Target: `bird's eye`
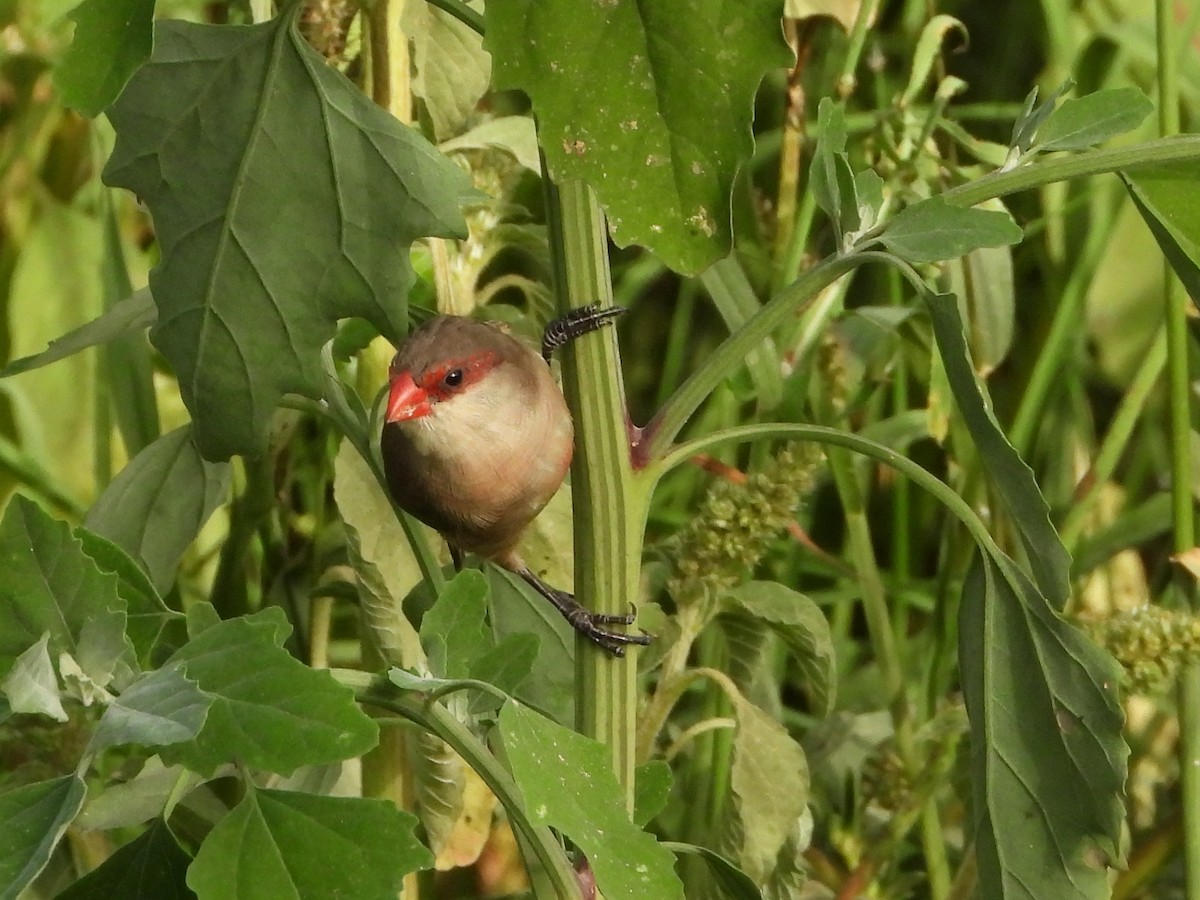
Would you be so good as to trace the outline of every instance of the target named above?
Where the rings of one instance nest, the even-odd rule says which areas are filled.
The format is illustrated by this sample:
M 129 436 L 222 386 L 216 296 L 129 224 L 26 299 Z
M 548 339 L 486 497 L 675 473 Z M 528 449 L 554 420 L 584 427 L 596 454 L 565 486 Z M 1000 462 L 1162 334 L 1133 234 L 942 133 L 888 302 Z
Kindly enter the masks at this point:
M 463 381 L 463 371 L 460 369 L 454 369 L 447 373 L 443 378 L 443 383 L 448 387 L 455 388 L 461 385 Z

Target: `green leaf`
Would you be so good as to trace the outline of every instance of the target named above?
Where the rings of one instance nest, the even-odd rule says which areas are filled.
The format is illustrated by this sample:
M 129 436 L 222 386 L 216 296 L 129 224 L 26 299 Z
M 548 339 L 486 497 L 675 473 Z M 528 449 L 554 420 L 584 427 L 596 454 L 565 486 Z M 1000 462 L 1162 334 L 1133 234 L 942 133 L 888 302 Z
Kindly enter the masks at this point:
M 586 856 L 596 877 L 598 891 L 609 900 L 669 900 L 683 897 L 683 887 L 674 871 L 672 853 L 629 820 L 611 765 L 609 750 L 599 743 L 556 724 L 511 701 L 500 711 L 499 726 L 511 771 L 522 796 L 528 816 L 536 823 L 550 825 L 574 842 Z
M 691 844 L 674 842 L 664 842 L 664 846 L 677 854 L 695 855 L 703 859 L 725 896 L 734 900 L 762 900 L 762 895 L 754 881 L 732 862 L 719 854 L 707 848 Z
M 1123 716 L 1116 692 L 1120 674 L 1114 661 L 1075 628 L 1060 618 L 1030 580 L 1009 559 L 984 556 L 974 564 L 964 584 L 960 629 L 960 661 L 964 694 L 971 725 L 973 809 L 980 886 L 984 900 L 1018 897 L 1048 897 L 1087 900 L 1108 896 L 1107 866 L 1122 862 L 1123 792 L 1128 751 L 1122 739 Z
M 1075 82 L 1067 78 L 1043 104 L 1037 104 L 1039 89 L 1035 86 L 1026 97 L 1022 113 L 1017 117 L 1010 142 L 1010 147 L 1020 153 L 1028 151 L 1033 144 L 1038 130 L 1047 118 L 1052 114 L 1060 99 L 1075 88 Z
M 487 578 L 480 571 L 468 569 L 461 572 L 448 582 L 435 603 L 422 618 L 420 637 L 428 659 L 430 670 L 436 675 L 447 678 L 460 678 L 470 676 L 472 663 L 494 646 L 485 625 L 488 591 Z
M 422 99 L 436 138 L 440 140 L 459 133 L 488 89 L 491 78 L 491 57 L 482 47 L 482 37 L 475 31 L 448 13 L 427 3 L 415 3 L 402 6 L 401 29 L 412 39 L 412 92 Z
M 257 26 L 208 26 L 169 20 L 157 23 L 153 58 L 134 77 L 110 112 L 118 141 L 104 174 L 108 182 L 137 192 L 153 214 L 164 259 L 149 277 L 159 316 L 150 338 L 175 369 L 205 459 L 224 459 L 235 453 L 254 453 L 264 446 L 272 412 L 284 392 L 322 397 L 321 347 L 334 336 L 338 319 L 360 316 L 394 340 L 406 330 L 406 295 L 413 278 L 406 248 L 419 236 L 466 236 L 457 201 L 468 190 L 466 175 L 419 136 L 388 115 L 333 69 L 295 32 L 291 13 Z M 280 222 L 304 224 L 281 229 Z
M 741 613 L 766 624 L 778 635 L 804 673 L 804 681 L 814 713 L 820 716 L 828 715 L 834 708 L 837 670 L 833 643 L 827 620 L 818 606 L 808 597 L 776 582 L 752 581 L 738 587 L 726 595 L 726 601 L 734 613 Z
M 103 345 L 99 353 L 102 392 L 106 395 L 128 457 L 134 457 L 162 435 L 154 381 L 154 363 L 146 334 L 140 328 L 114 338 Z M 105 313 L 109 312 L 131 296 L 133 289 L 126 264 L 124 243 L 112 192 L 105 192 L 103 232 L 104 250 L 102 284 Z M 154 304 L 147 298 L 151 311 Z
M 1079 98 L 1067 99 L 1049 115 L 1037 132 L 1033 148 L 1042 152 L 1085 149 L 1138 127 L 1154 110 L 1153 104 L 1139 89 L 1132 87 L 1101 90 Z
M 76 23 L 74 36 L 55 74 L 55 84 L 65 104 L 90 117 L 98 115 L 116 98 L 131 76 L 152 53 L 154 0 L 84 0 L 68 16 Z
M 104 789 L 91 798 L 74 824 L 84 830 L 109 830 L 141 825 L 161 814 L 172 796 L 184 797 L 202 782 L 202 777 L 181 766 L 164 766 L 158 756 L 151 756 L 136 775 L 127 781 L 106 785 Z
M 912 263 L 929 263 L 957 257 L 979 248 L 1003 246 L 1017 243 L 1023 238 L 1023 232 L 1006 212 L 953 206 L 938 195 L 905 208 L 893 218 L 878 239 L 890 251 Z
M 665 760 L 655 759 L 638 766 L 635 772 L 635 798 L 633 818 L 634 823 L 640 827 L 644 827 L 666 807 L 673 781 L 673 775 L 669 764 Z
M 200 732 L 215 698 L 204 692 L 176 668 L 163 668 L 139 678 L 109 704 L 89 744 L 89 751 L 95 753 L 112 746 L 123 744 L 154 746 L 168 745 L 191 740 Z
M 810 189 L 818 206 L 832 220 L 838 239 L 838 249 L 844 249 L 846 235 L 857 231 L 860 221 L 856 181 L 845 153 L 846 132 L 843 107 L 829 98 L 822 98 L 818 111 L 818 123 L 820 131 L 810 170 Z
M 433 857 L 415 838 L 416 817 L 398 810 L 391 801 L 317 796 L 301 793 L 251 789 L 241 803 L 213 829 L 204 841 L 188 873 L 187 884 L 202 898 L 237 898 L 241 900 L 278 900 L 282 898 L 348 897 L 357 900 L 395 900 L 405 874 L 433 866 Z
M 947 35 L 952 31 L 957 32 L 960 41 L 967 41 L 967 30 L 964 24 L 954 17 L 942 14 L 933 16 L 923 27 L 912 55 L 912 64 L 908 81 L 899 101 L 901 108 L 910 106 L 927 84 L 936 64 L 944 59 L 943 48 Z
M 77 696 L 85 705 L 89 705 L 98 697 L 106 700 L 109 695 L 101 690 L 107 686 L 123 663 L 122 657 L 132 649 L 126 638 L 126 615 L 124 610 L 108 610 L 89 618 L 80 629 L 76 648 L 73 653 L 64 651 L 59 657 L 59 672 L 66 689 Z
M 575 635 L 570 625 L 546 600 L 533 592 L 520 577 L 500 567 L 488 566 L 487 573 L 492 594 L 491 620 L 497 642 L 502 643 L 515 634 L 533 634 L 539 641 L 539 651 L 531 674 L 522 684 L 516 698 L 549 715 L 559 724 L 573 724 L 575 675 L 574 658 Z
M 68 826 L 82 808 L 87 788 L 78 776 L 70 775 L 20 787 L 0 795 L 0 821 L 5 824 L 0 830 L 0 900 L 15 900 L 43 869 Z
M 764 882 L 774 869 L 778 855 L 808 803 L 809 781 L 807 762 L 804 752 L 779 723 L 741 696 L 733 698 L 738 727 L 734 737 L 733 758 L 730 774 L 732 809 L 725 819 L 725 841 L 736 847 L 741 868 L 757 883 Z
M 38 714 L 45 715 L 60 722 L 69 720 L 60 700 L 58 680 L 48 652 L 50 636 L 47 632 L 17 658 L 8 673 L 0 683 L 0 689 L 7 698 L 12 713 Z
M 281 648 L 290 629 L 281 610 L 272 607 L 257 614 L 212 625 L 190 641 L 165 664 L 162 671 L 176 669 L 210 698 L 211 706 L 202 730 L 193 740 L 163 748 L 160 756 L 169 764 L 177 761 L 202 774 L 210 774 L 223 762 L 238 760 L 253 768 L 287 774 L 302 765 L 332 762 L 356 756 L 372 748 L 377 742 L 378 726 L 356 706 L 351 690 L 338 684 L 328 672 L 309 669 Z
M 112 613 L 123 614 L 123 604 L 117 594 L 117 578 L 101 571 L 87 555 L 68 525 L 51 518 L 35 504 L 17 495 L 8 505 L 0 522 L 0 596 L 0 674 L 8 672 L 17 656 L 49 634 L 51 657 L 63 651 L 77 655 L 82 630 L 93 619 Z
M 542 3 L 531 0 L 512 0 L 486 6 L 487 45 L 493 54 L 496 87 L 523 89 L 532 100 L 549 169 L 554 180 L 581 179 L 590 185 L 607 211 L 612 236 L 619 245 L 642 244 L 677 271 L 692 275 L 728 253 L 732 245 L 730 191 L 738 169 L 751 155 L 753 99 L 764 73 L 791 62 L 780 28 L 782 0 L 752 0 L 715 6 L 702 0 L 645 0 L 639 3 Z
M 0 370 L 0 378 L 5 378 L 48 365 L 71 356 L 83 350 L 147 328 L 154 323 L 156 317 L 153 302 L 149 290 L 143 289 L 120 301 L 100 316 L 50 343 L 46 350 L 34 355 L 15 360 Z
M 99 866 L 57 896 L 56 900 L 110 900 L 117 897 L 123 900 L 189 900 L 195 896 L 186 885 L 187 871 L 192 859 L 179 845 L 166 822 L 159 818 L 138 837 L 121 847 Z
M 439 737 L 426 731 L 419 731 L 416 735 L 411 756 L 412 776 L 416 791 L 417 811 L 425 831 L 427 844 L 436 855 L 440 855 L 453 834 L 464 811 L 467 768 L 461 756 Z
M 1016 313 L 1012 253 L 1007 247 L 999 248 L 980 248 L 950 262 L 948 268 L 951 289 L 962 301 L 964 320 L 967 324 L 971 354 L 977 373 L 985 379 L 1006 358 L 1011 347 Z
M 81 544 L 84 552 L 101 571 L 117 576 L 117 593 L 126 604 L 127 634 L 139 662 L 145 669 L 151 666 L 152 653 L 162 641 L 174 638 L 173 647 L 181 646 L 186 637 L 183 631 L 184 616 L 166 606 L 145 571 L 120 547 L 106 538 L 79 526 L 72 531 Z
M 38 196 L 36 212 L 22 237 L 5 300 L 6 355 L 18 358 L 38 353 L 54 340 L 102 314 L 104 241 L 100 221 L 85 211 L 90 204 L 67 205 L 55 200 L 52 192 Z M 22 447 L 47 470 L 56 493 L 71 499 L 95 494 L 96 407 L 98 398 L 96 361 L 85 354 L 62 360 L 59 365 L 28 372 L 3 384 L 9 415 L 29 410 L 19 421 Z
M 477 658 L 471 665 L 470 671 L 472 679 L 490 684 L 511 696 L 517 693 L 532 671 L 540 644 L 540 638 L 531 634 L 511 634 L 494 647 Z M 472 698 L 470 710 L 474 715 L 491 712 L 499 707 L 501 701 L 493 695 L 481 693 Z
M 373 639 L 389 664 L 406 668 L 425 668 L 426 662 L 416 629 L 405 614 L 401 602 L 422 580 L 421 568 L 387 496 L 380 488 L 369 467 L 348 440 L 342 440 L 334 465 L 334 494 L 346 531 L 348 556 L 357 576 L 359 599 Z
M 991 410 L 985 394 L 975 375 L 966 345 L 957 302 L 953 295 L 930 295 L 926 298 L 940 355 L 960 414 L 972 437 L 985 470 L 995 484 L 1018 531 L 1037 585 L 1055 609 L 1062 609 L 1069 595 L 1070 558 L 1050 521 L 1048 508 L 1031 471 L 1007 440 Z
M 214 510 L 228 495 L 231 470 L 229 464 L 209 462 L 202 458 L 194 441 L 192 427 L 187 425 L 164 435 L 136 456 L 109 485 L 90 510 L 85 520 L 86 527 L 117 544 L 141 565 L 160 594 L 167 592 L 174 583 L 180 559 Z
M 1193 298 L 1200 297 L 1200 184 L 1194 162 L 1138 168 L 1120 174 L 1136 206 L 1175 273 Z
M 538 149 L 536 128 L 532 119 L 526 116 L 505 116 L 485 121 L 459 136 L 440 144 L 439 149 L 446 153 L 483 149 L 498 149 L 510 154 L 519 164 L 535 173 L 540 172 L 540 158 Z

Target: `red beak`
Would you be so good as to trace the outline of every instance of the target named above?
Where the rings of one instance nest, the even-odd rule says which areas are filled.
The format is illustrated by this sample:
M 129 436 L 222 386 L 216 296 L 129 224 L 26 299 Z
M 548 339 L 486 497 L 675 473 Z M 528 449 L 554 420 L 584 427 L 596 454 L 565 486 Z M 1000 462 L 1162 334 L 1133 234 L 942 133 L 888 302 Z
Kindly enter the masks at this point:
M 419 418 L 432 413 L 432 407 L 427 392 L 416 384 L 409 372 L 402 372 L 391 380 L 390 389 L 386 413 L 386 423 L 392 423 Z

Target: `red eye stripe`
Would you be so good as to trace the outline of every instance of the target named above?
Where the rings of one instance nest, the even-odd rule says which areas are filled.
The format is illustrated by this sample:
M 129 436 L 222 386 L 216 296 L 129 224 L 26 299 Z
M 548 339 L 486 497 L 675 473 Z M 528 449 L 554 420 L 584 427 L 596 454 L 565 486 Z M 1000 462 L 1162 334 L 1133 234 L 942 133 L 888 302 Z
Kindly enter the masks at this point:
M 484 377 L 499 361 L 498 354 L 487 352 L 453 360 L 429 370 L 420 378 L 419 385 L 435 400 L 444 400 L 464 390 Z M 447 374 L 455 370 L 460 370 L 463 376 L 461 382 L 453 387 L 446 384 L 444 380 Z

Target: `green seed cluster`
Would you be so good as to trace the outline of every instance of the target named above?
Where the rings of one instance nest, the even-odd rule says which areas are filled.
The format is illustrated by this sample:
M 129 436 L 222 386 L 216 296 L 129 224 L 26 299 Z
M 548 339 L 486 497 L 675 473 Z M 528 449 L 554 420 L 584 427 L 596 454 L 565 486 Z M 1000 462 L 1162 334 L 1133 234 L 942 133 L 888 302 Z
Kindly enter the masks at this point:
M 741 581 L 764 557 L 772 541 L 794 521 L 800 501 L 811 492 L 821 457 L 818 451 L 808 445 L 790 444 L 778 451 L 764 466 L 741 483 L 723 479 L 712 484 L 695 518 L 673 538 L 675 569 L 667 584 L 668 592 L 680 606 L 714 599 Z
M 1120 612 L 1095 625 L 1097 640 L 1104 645 L 1125 670 L 1125 687 L 1132 693 L 1152 693 L 1167 689 L 1173 685 L 1179 669 L 1185 663 L 1200 660 L 1200 617 L 1184 610 L 1173 610 L 1156 606 L 1144 605 L 1131 610 Z

